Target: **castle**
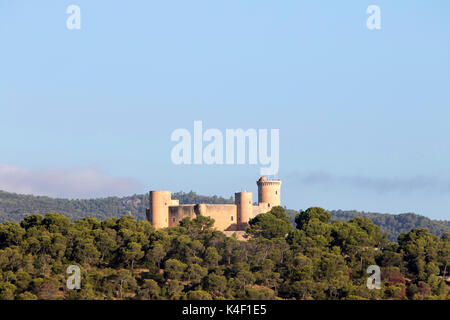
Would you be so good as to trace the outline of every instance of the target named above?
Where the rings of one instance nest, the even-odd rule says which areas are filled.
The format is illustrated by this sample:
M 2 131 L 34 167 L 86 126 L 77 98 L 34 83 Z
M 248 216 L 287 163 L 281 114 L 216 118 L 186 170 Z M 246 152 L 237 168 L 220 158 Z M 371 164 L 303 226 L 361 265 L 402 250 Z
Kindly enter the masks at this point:
M 249 220 L 255 217 L 256 215 L 270 211 L 272 207 L 281 205 L 280 194 L 281 180 L 268 180 L 263 176 L 257 181 L 258 191 L 258 204 L 254 205 L 252 201 L 252 192 L 241 192 L 235 193 L 235 204 L 207 204 L 203 203 L 197 204 L 186 204 L 180 205 L 178 200 L 171 199 L 171 191 L 150 191 L 149 196 L 149 207 L 146 211 L 147 218 L 156 229 L 171 227 L 178 225 L 181 220 L 186 217 L 194 218 L 199 215 L 208 216 L 215 220 L 214 227 L 219 230 L 224 231 L 243 231 L 248 224 Z

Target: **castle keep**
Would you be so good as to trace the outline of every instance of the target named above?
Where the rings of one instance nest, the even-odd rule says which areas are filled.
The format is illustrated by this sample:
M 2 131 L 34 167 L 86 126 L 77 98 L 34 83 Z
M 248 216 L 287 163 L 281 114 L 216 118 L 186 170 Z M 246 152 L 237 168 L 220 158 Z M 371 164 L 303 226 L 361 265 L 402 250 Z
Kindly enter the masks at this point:
M 253 204 L 251 192 L 241 192 L 235 193 L 235 204 L 207 204 L 203 203 L 197 204 L 186 204 L 180 205 L 178 200 L 171 199 L 171 191 L 150 191 L 149 198 L 149 207 L 146 211 L 147 218 L 156 229 L 171 227 L 178 225 L 181 220 L 186 217 L 193 219 L 200 215 L 207 216 L 215 220 L 214 228 L 223 231 L 237 231 L 244 230 L 247 225 L 249 220 L 255 217 L 256 215 L 270 211 L 272 207 L 281 205 L 280 194 L 281 184 L 281 180 L 269 180 L 265 177 L 260 177 L 257 182 L 258 190 L 258 205 Z

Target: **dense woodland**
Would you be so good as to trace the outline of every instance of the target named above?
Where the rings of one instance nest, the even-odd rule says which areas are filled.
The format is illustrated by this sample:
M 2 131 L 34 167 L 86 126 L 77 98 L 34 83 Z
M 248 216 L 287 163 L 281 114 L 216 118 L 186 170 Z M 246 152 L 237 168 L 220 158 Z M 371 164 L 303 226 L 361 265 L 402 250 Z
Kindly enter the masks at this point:
M 322 208 L 312 208 L 297 213 L 294 228 L 283 207 L 275 207 L 270 212 L 259 215 L 250 221 L 245 242 L 212 229 L 213 220 L 203 215 L 194 220 L 184 219 L 178 227 L 157 231 L 145 220 L 136 221 L 131 215 L 99 221 L 91 216 L 73 222 L 62 214 L 32 215 L 26 217 L 19 223 L 5 222 L 0 225 L 0 299 L 450 299 L 450 289 L 448 279 L 450 256 L 450 233 L 439 237 L 424 229 L 414 229 L 400 235 L 397 242 L 392 242 L 367 218 L 357 217 L 347 222 L 331 221 L 331 214 Z M 379 265 L 382 272 L 382 288 L 369 290 L 366 285 L 368 265 Z M 80 290 L 68 290 L 66 268 L 73 264 L 80 266 L 82 273 Z
M 111 217 L 119 218 L 125 215 L 132 215 L 138 220 L 145 220 L 145 209 L 148 205 L 148 194 L 125 197 L 120 198 L 116 197 L 82 200 L 55 199 L 47 197 L 15 194 L 0 191 L 0 222 L 19 222 L 27 216 L 33 214 L 39 214 L 44 215 L 50 212 L 59 212 L 73 221 L 87 217 L 94 217 L 100 220 L 104 220 Z M 436 221 L 420 215 L 410 213 L 397 215 L 337 210 L 339 211 L 330 211 L 333 220 L 348 221 L 358 216 L 370 218 L 374 223 L 380 227 L 382 232 L 388 234 L 390 241 L 396 241 L 398 236 L 415 228 L 427 228 L 433 234 L 440 236 L 450 231 L 450 221 Z M 192 192 L 186 193 L 181 192 L 173 193 L 172 198 L 180 200 L 180 204 L 195 203 L 234 203 L 233 197 L 228 199 L 215 196 L 202 196 Z M 297 211 L 293 210 L 286 210 L 294 227 Z
M 450 221 L 440 220 L 441 221 L 432 220 L 423 216 L 411 213 L 397 214 L 399 215 L 389 214 L 368 213 L 356 211 L 346 211 L 338 210 L 336 211 L 331 211 L 332 219 L 342 221 L 348 221 L 356 217 L 360 216 L 368 218 L 381 228 L 382 232 L 387 233 L 390 240 L 392 241 L 396 241 L 399 235 L 410 231 L 415 228 L 427 228 L 432 233 L 440 236 L 450 232 Z

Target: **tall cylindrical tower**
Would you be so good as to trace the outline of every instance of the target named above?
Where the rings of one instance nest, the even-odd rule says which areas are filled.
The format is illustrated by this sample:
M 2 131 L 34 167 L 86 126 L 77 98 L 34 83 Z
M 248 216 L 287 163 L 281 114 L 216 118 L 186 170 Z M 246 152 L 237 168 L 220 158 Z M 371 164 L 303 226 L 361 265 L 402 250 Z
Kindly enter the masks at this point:
M 168 226 L 169 205 L 171 204 L 171 191 L 151 191 L 149 195 L 150 202 L 149 203 L 149 207 L 148 214 L 147 218 L 156 229 L 167 228 Z
M 246 227 L 248 224 L 249 219 L 252 217 L 253 204 L 252 203 L 252 193 L 250 192 L 238 192 L 240 193 L 235 193 L 235 203 L 237 207 L 237 221 L 239 226 L 242 227 Z
M 269 207 L 277 206 L 281 206 L 281 193 L 280 195 L 281 187 L 281 180 L 266 180 L 268 179 L 262 175 L 257 182 L 258 190 L 258 203 L 267 203 Z

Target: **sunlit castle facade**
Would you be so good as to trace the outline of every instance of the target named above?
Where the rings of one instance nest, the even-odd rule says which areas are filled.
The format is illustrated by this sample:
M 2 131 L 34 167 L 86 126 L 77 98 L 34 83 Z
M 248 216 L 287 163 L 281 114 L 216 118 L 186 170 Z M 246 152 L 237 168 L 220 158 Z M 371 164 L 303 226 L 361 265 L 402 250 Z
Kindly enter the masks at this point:
M 195 218 L 200 215 L 207 216 L 215 220 L 214 226 L 217 230 L 226 231 L 243 231 L 248 224 L 249 220 L 255 217 L 256 215 L 270 211 L 272 207 L 281 205 L 281 180 L 269 180 L 263 176 L 257 181 L 258 191 L 258 205 L 253 205 L 253 196 L 251 192 L 241 192 L 235 193 L 235 204 L 207 204 L 203 203 L 195 204 L 179 204 L 179 200 L 173 200 L 171 197 L 171 191 L 150 191 L 149 196 L 149 207 L 146 211 L 147 218 L 156 229 L 171 227 L 178 225 L 181 220 L 186 217 Z

